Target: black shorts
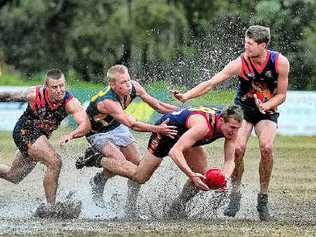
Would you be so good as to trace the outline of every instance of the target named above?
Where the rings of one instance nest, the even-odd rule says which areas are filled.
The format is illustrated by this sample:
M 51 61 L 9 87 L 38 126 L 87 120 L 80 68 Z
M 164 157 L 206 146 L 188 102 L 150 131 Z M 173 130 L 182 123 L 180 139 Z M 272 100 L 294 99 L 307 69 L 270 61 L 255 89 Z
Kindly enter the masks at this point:
M 254 125 L 254 126 L 259 122 L 262 120 L 268 120 L 272 121 L 277 124 L 278 120 L 279 114 L 278 112 L 262 114 L 258 109 L 248 109 L 244 107 L 242 107 L 242 108 L 244 115 L 244 119 L 248 122 Z
M 44 135 L 47 136 L 44 132 L 39 129 L 35 127 L 31 127 L 25 126 L 25 124 L 23 120 L 19 120 L 16 124 L 14 129 L 13 132 L 13 138 L 15 143 L 19 150 L 23 155 L 24 156 L 28 156 L 28 149 L 40 136 Z
M 162 136 L 158 136 L 158 134 L 153 132 L 149 140 L 147 149 L 155 156 L 162 159 L 163 157 L 168 156 L 170 150 L 174 145 L 176 143 L 176 139 L 171 139 L 170 137 Z
M 159 137 L 157 133 L 152 133 L 147 146 L 148 151 L 152 153 L 155 156 L 162 159 L 163 157 L 168 156 L 168 154 L 171 148 L 172 148 L 179 138 L 181 134 L 177 134 L 174 139 L 167 136 L 163 136 L 159 135 Z M 168 125 L 172 125 L 176 126 L 176 122 L 173 120 L 172 116 L 169 116 L 169 114 L 167 114 L 163 116 L 154 124 L 157 125 L 161 124 L 164 120 L 169 119 Z

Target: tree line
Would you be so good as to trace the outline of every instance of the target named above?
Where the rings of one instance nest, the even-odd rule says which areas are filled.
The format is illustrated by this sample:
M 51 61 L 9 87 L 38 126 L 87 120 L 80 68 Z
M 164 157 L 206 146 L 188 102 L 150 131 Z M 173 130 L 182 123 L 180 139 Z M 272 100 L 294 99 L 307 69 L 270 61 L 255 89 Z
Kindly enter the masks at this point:
M 229 61 L 237 57 L 242 52 L 244 33 L 249 25 L 259 24 L 271 27 L 272 40 L 270 47 L 288 57 L 291 64 L 289 83 L 290 89 L 316 89 L 316 20 L 316 2 L 311 0 L 215 0 L 209 1 L 199 0 L 51 0 L 0 0 L 0 60 L 29 75 L 54 67 L 60 68 L 67 72 L 72 71 L 82 80 L 91 81 L 98 81 L 102 79 L 104 69 L 118 62 L 127 65 L 135 77 L 144 82 L 165 81 L 171 85 L 179 85 L 192 86 L 217 72 Z

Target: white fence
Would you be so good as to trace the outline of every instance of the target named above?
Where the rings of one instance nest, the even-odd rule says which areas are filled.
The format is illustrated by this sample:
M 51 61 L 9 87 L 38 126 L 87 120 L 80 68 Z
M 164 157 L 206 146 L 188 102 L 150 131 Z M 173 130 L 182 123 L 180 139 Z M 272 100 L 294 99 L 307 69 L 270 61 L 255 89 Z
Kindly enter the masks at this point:
M 280 112 L 278 133 L 284 135 L 299 136 L 297 135 L 308 136 L 316 136 L 316 92 L 312 91 L 288 91 L 287 96 L 286 102 L 279 107 L 279 112 Z
M 0 130 L 3 131 L 12 131 L 14 128 L 15 124 L 19 118 L 23 113 L 27 106 L 27 104 L 22 102 L 0 102 Z M 0 93 L 6 91 L 14 92 L 15 91 L 22 91 L 26 88 L 24 87 L 11 87 L 1 86 L 0 89 Z

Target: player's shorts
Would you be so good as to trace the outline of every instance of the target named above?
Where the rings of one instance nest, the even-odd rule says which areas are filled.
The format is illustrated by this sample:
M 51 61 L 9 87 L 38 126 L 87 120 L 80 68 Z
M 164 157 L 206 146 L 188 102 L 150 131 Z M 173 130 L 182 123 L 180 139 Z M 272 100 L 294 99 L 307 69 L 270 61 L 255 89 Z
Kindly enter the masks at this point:
M 277 124 L 278 122 L 279 113 L 278 112 L 262 114 L 258 109 L 252 110 L 253 109 L 248 109 L 244 107 L 242 107 L 242 108 L 244 115 L 244 119 L 248 122 L 254 125 L 254 126 L 259 122 L 263 120 L 269 120 Z
M 126 147 L 136 141 L 134 137 L 126 126 L 121 124 L 121 125 L 112 130 L 109 131 L 105 133 L 100 133 L 94 134 L 88 137 L 87 138 L 88 142 L 92 145 L 92 147 L 96 149 L 97 151 L 102 152 L 103 147 L 108 143 L 112 143 L 114 145 L 118 147 L 122 147 L 122 148 Z
M 155 156 L 162 159 L 163 158 L 169 154 L 170 149 L 174 146 L 178 139 L 179 135 L 179 133 L 175 138 L 171 138 L 167 136 L 158 135 L 157 133 L 152 133 L 147 146 L 148 151 L 152 153 Z M 172 125 L 176 126 L 176 124 L 172 117 L 171 117 L 167 114 L 160 119 L 155 123 L 155 125 L 159 125 L 160 124 L 165 120 L 169 118 L 169 120 L 168 125 Z
M 24 157 L 28 156 L 28 150 L 31 145 L 35 143 L 35 142 L 39 137 L 43 135 L 47 137 L 45 133 L 41 130 L 35 127 L 30 128 L 26 128 L 24 123 L 23 120 L 19 120 L 16 124 L 14 129 L 13 132 L 13 138 L 16 145 Z

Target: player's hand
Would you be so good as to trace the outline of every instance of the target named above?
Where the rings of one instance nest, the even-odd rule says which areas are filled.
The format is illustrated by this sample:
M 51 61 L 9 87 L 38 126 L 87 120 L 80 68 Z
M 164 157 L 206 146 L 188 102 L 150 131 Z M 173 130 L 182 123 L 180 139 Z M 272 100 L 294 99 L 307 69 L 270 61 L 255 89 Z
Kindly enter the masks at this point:
M 264 103 L 259 99 L 258 99 L 256 94 L 254 94 L 253 97 L 254 97 L 255 103 L 257 107 L 262 114 L 267 114 L 265 113 L 272 114 L 276 111 L 270 110 L 269 111 L 267 107 L 266 109 L 265 103 Z
M 181 93 L 177 90 L 172 90 L 170 91 L 175 98 L 183 103 L 186 102 L 187 99 L 183 96 L 185 95 Z
M 265 107 L 264 109 L 263 103 L 262 101 L 258 99 L 256 94 L 253 95 L 255 102 L 255 103 L 257 107 L 262 114 L 266 114 Z
M 169 118 L 167 119 L 161 123 L 158 127 L 158 134 L 162 135 L 167 136 L 173 139 L 177 135 L 177 131 L 176 129 L 177 127 L 173 125 L 168 125 L 167 123 L 169 122 Z
M 63 136 L 60 138 L 60 139 L 59 143 L 61 147 L 65 147 L 63 146 L 70 141 L 71 139 L 72 141 L 72 135 L 68 134 Z
M 215 192 L 220 193 L 224 193 L 228 191 L 228 186 L 227 188 L 228 180 L 229 179 L 225 178 L 225 182 L 224 186 L 216 190 L 215 191 Z
M 207 179 L 206 178 L 205 176 L 199 173 L 195 173 L 194 176 L 190 177 L 191 180 L 195 187 L 196 187 L 200 190 L 207 191 L 211 190 L 210 189 L 205 183 L 203 180 Z

